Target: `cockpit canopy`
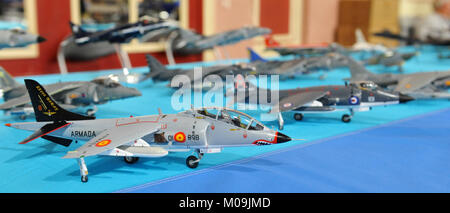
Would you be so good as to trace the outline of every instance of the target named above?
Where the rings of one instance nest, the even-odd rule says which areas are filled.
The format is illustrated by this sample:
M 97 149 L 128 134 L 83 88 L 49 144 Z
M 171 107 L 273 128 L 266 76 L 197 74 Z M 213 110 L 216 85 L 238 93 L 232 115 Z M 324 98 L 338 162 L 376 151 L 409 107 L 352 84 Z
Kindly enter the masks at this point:
M 357 81 L 359 82 L 354 82 L 350 84 L 353 85 L 361 89 L 372 90 L 376 90 L 378 87 L 374 82 L 370 81 Z
M 26 34 L 25 30 L 21 28 L 15 28 L 11 29 L 11 33 L 12 32 L 16 34 Z
M 237 127 L 249 130 L 261 131 L 268 128 L 254 118 L 246 114 L 239 111 L 227 108 L 221 108 L 211 107 L 209 108 L 193 109 L 194 113 L 202 115 L 220 121 L 233 125 Z
M 118 81 L 118 80 L 112 78 L 106 77 L 100 77 L 90 81 L 97 84 L 102 85 L 109 88 L 113 88 L 120 87 L 121 85 Z

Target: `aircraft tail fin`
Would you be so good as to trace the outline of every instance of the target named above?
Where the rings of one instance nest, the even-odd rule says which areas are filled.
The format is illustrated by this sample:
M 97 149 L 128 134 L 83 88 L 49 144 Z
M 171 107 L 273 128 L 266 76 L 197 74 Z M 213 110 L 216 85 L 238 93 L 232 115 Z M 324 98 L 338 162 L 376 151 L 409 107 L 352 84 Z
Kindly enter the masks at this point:
M 95 117 L 87 116 L 82 115 L 68 111 L 58 105 L 46 91 L 39 83 L 33 80 L 29 79 L 25 79 L 25 84 L 32 103 L 33 107 L 35 113 L 36 121 L 40 122 L 47 121 L 52 121 L 56 122 L 76 120 L 90 120 L 95 119 Z
M 166 67 L 162 64 L 155 58 L 149 54 L 146 54 L 146 58 L 149 69 L 149 71 L 146 75 L 145 77 L 146 79 L 150 78 L 154 78 L 158 75 L 162 72 L 166 72 L 167 71 Z M 156 79 L 152 79 L 154 80 Z
M 282 45 L 277 41 L 274 39 L 273 35 L 266 35 L 265 38 L 265 43 L 266 47 L 278 47 Z
M 349 68 L 351 75 L 351 79 L 356 80 L 362 80 L 364 79 L 359 79 L 360 76 L 374 76 L 374 74 L 368 70 L 361 64 L 350 57 L 348 55 L 347 57 Z
M 21 85 L 16 81 L 15 81 L 13 77 L 2 67 L 0 65 L 0 89 L 5 90 L 7 90 L 16 86 Z
M 72 33 L 73 33 L 76 38 L 82 37 L 90 34 L 90 33 L 82 29 L 81 26 L 75 24 L 71 22 L 69 22 L 69 24 L 71 28 Z
M 251 63 L 252 62 L 258 61 L 267 62 L 267 60 L 265 59 L 253 50 L 253 49 L 249 47 L 247 48 L 248 50 Z
M 357 28 L 355 31 L 356 44 L 357 43 L 367 43 L 367 42 L 363 33 L 361 30 L 362 29 Z
M 264 92 L 269 93 L 271 89 L 262 89 L 258 87 L 258 86 L 247 80 L 241 75 L 237 75 L 235 79 L 234 85 L 234 89 L 230 90 L 232 89 L 227 90 L 226 97 L 232 97 L 227 104 L 227 106 L 231 106 L 235 104 L 235 103 L 252 104 L 258 104 L 259 92 Z M 255 99 L 249 97 L 256 97 L 256 100 Z M 253 101 L 257 101 L 255 102 L 251 102 Z

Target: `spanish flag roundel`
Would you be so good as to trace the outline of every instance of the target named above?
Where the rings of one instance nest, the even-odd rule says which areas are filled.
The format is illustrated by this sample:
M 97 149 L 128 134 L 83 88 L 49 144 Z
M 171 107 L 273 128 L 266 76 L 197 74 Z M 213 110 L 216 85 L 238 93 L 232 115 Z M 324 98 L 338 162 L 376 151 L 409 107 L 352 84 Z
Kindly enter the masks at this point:
M 94 145 L 98 147 L 102 147 L 106 146 L 111 143 L 111 140 L 107 139 L 105 140 L 103 140 L 95 144 L 97 145 Z
M 183 132 L 179 132 L 174 135 L 174 140 L 178 142 L 183 143 L 186 141 L 186 137 L 184 133 Z

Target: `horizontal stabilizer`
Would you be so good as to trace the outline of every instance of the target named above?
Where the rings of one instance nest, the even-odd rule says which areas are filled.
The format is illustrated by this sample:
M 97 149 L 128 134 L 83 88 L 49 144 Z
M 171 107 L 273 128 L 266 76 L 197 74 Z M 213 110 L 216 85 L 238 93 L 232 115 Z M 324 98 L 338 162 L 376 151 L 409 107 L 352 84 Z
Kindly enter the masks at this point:
M 57 144 L 67 147 L 71 144 L 72 140 L 58 137 L 56 137 L 48 135 L 44 135 L 43 137 L 42 135 L 42 138 L 50 141 Z
M 52 132 L 67 126 L 71 124 L 72 123 L 60 122 L 58 123 L 53 123 L 47 124 L 42 127 L 35 132 L 31 135 L 19 143 L 20 144 L 25 144 L 40 137 L 44 136 Z M 53 140 L 52 142 L 54 142 Z

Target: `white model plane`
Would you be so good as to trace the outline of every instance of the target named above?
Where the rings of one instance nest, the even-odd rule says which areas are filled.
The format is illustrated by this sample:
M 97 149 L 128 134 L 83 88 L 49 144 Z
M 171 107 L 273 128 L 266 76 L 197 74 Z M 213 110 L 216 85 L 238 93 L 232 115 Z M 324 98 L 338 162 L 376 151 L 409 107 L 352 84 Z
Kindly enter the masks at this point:
M 159 115 L 106 119 L 95 119 L 67 111 L 62 108 L 54 101 L 40 84 L 33 80 L 24 80 L 31 99 L 37 122 L 14 123 L 5 125 L 16 128 L 35 132 L 20 143 L 25 144 L 39 137 L 68 147 L 73 140 L 87 140 L 85 144 L 74 151 L 69 152 L 64 158 L 73 158 L 78 160 L 82 182 L 88 182 L 88 172 L 84 158 L 89 156 L 102 155 L 123 157 L 127 163 L 134 163 L 141 157 L 149 157 L 153 158 L 166 156 L 170 152 L 187 152 L 193 150 L 197 153 L 198 157 L 191 155 L 186 160 L 187 167 L 196 168 L 205 153 L 218 153 L 225 147 L 268 145 L 289 142 L 291 138 L 267 127 L 255 119 L 241 112 L 224 108 L 211 108 L 193 109 L 175 114 L 164 114 L 160 111 Z

